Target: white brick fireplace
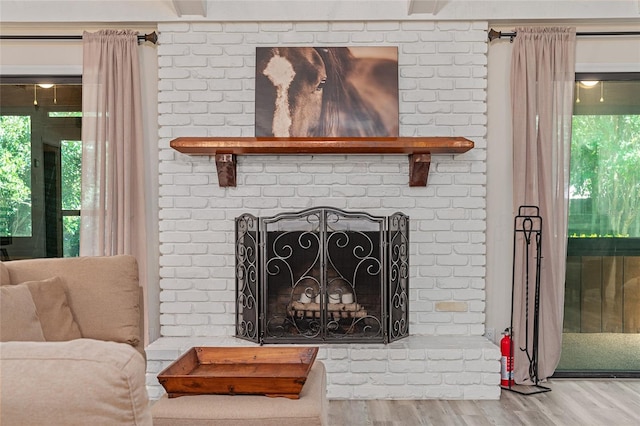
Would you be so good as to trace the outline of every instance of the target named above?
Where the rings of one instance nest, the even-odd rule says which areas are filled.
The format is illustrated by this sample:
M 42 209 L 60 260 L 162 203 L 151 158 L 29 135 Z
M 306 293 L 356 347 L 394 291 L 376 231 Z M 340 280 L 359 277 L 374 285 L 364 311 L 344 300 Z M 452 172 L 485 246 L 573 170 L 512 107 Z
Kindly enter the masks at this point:
M 328 398 L 379 399 L 497 399 L 499 395 L 499 349 L 484 337 L 485 308 L 486 144 L 487 22 L 447 22 L 409 21 L 405 22 L 203 23 L 158 24 L 160 159 L 160 316 L 162 337 L 147 348 L 148 366 L 147 382 L 151 398 L 158 398 L 163 391 L 156 379 L 157 373 L 191 346 L 255 345 L 235 338 L 234 219 L 244 213 L 267 216 L 321 205 L 384 216 L 400 211 L 410 216 L 410 337 L 388 344 L 321 344 L 318 357 L 328 368 Z M 427 187 L 409 187 L 407 155 L 257 155 L 237 157 L 237 187 L 219 187 L 214 157 L 182 155 L 168 146 L 172 139 L 183 136 L 253 136 L 255 46 L 345 46 L 398 46 L 401 136 L 461 136 L 474 141 L 475 147 L 463 155 L 433 155 Z

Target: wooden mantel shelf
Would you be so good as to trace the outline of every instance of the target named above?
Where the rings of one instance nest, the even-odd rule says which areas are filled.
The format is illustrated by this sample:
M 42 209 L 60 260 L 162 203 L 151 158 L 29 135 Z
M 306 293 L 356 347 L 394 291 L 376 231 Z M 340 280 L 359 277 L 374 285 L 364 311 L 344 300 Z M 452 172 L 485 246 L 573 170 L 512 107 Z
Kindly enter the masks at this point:
M 339 138 L 287 138 L 223 137 L 181 137 L 171 141 L 170 146 L 179 152 L 192 155 L 215 155 L 220 187 L 236 186 L 236 155 L 265 154 L 291 155 L 297 154 L 409 154 L 409 186 L 426 186 L 432 154 L 456 154 L 466 152 L 474 147 L 474 143 L 466 138 L 458 137 L 401 137 Z

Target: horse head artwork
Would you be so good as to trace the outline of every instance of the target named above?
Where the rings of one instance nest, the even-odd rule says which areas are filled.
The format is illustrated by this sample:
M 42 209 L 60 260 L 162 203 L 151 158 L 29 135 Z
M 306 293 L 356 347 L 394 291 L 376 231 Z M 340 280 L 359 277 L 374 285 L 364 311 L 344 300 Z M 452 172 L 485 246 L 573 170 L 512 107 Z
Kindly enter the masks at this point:
M 372 49 L 383 49 L 387 55 L 354 55 L 357 48 L 339 47 L 257 47 L 256 52 L 256 88 L 255 92 L 256 114 L 256 137 L 397 137 L 399 132 L 398 72 L 397 49 L 386 47 Z M 389 48 L 393 54 L 388 56 Z

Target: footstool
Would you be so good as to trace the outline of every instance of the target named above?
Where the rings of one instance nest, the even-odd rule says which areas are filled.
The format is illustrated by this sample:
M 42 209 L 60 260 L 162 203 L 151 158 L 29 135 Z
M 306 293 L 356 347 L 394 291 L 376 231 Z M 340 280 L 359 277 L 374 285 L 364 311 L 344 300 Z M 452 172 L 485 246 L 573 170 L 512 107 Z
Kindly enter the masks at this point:
M 182 426 L 215 425 L 233 426 L 246 425 L 273 426 L 323 426 L 327 425 L 328 402 L 326 396 L 326 371 L 323 363 L 316 360 L 313 365 L 297 400 L 281 397 L 274 398 L 260 395 L 193 395 L 174 398 L 168 398 L 166 394 L 151 407 L 154 426 Z

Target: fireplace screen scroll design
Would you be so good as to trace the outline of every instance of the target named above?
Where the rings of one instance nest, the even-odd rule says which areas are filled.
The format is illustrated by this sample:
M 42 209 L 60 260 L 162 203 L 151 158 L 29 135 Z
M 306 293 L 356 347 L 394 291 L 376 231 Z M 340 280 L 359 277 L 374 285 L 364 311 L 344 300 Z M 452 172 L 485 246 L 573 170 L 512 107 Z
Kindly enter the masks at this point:
M 236 336 L 259 343 L 376 342 L 386 343 L 408 336 L 409 217 L 399 212 L 385 218 L 360 212 L 348 212 L 333 208 L 322 207 L 261 218 L 246 213 L 236 219 Z

